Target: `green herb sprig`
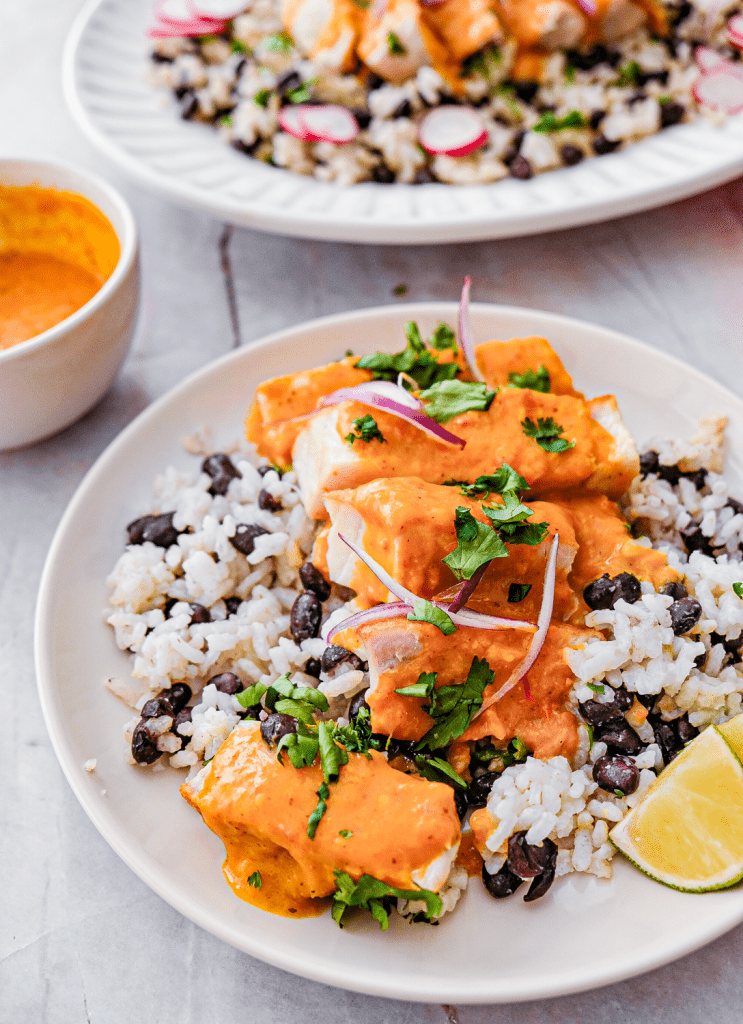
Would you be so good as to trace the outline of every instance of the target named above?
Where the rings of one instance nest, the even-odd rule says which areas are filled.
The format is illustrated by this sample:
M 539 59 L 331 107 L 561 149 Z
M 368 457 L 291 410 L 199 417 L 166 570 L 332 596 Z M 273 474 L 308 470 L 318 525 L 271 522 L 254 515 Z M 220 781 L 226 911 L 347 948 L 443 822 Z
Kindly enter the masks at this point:
M 358 440 L 368 443 L 375 439 L 386 444 L 386 439 L 382 434 L 373 416 L 367 414 L 353 421 L 353 431 L 346 435 L 344 439 L 351 447 L 357 439 Z
M 552 417 L 538 419 L 536 425 L 528 416 L 521 424 L 524 434 L 529 437 L 533 438 L 544 451 L 550 453 L 559 453 L 575 447 L 575 441 L 570 442 L 559 436 L 564 430 Z

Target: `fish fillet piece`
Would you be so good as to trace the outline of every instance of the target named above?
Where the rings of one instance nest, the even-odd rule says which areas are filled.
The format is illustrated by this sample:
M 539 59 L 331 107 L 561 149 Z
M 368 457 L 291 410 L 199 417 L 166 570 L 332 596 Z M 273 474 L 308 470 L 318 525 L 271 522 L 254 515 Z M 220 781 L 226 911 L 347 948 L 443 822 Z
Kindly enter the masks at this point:
M 457 66 L 444 45 L 431 30 L 423 18 L 421 8 L 416 0 L 390 0 L 382 9 L 381 17 L 376 14 L 377 5 L 372 4 L 368 10 L 357 50 L 359 57 L 370 70 L 391 83 L 401 83 L 414 76 L 422 66 L 432 66 L 461 88 L 456 79 Z M 391 43 L 391 36 L 398 41 L 399 47 L 395 48 Z
M 423 8 L 424 19 L 433 30 L 442 40 L 454 59 L 461 62 L 490 42 L 501 42 L 503 38 L 501 26 L 492 9 L 492 4 L 487 0 L 445 0 L 444 3 Z
M 308 514 L 317 518 L 327 518 L 324 502 L 326 492 L 355 487 L 381 477 L 416 476 L 433 483 L 444 483 L 447 479 L 472 480 L 506 462 L 530 482 L 534 496 L 545 490 L 562 491 L 583 487 L 587 493 L 605 493 L 614 498 L 621 497 L 640 468 L 635 446 L 622 422 L 613 399 L 596 400 L 593 405 L 568 395 L 543 394 L 526 389 L 504 388 L 499 391 L 487 412 L 468 411 L 447 422 L 446 429 L 468 442 L 463 450 L 416 430 L 410 423 L 375 409 L 374 418 L 385 440 L 346 442 L 345 437 L 353 432 L 353 421 L 367 414 L 369 409 L 353 401 L 321 409 L 306 421 L 293 448 L 293 461 Z M 559 453 L 545 452 L 534 439 L 525 435 L 522 423 L 527 417 L 535 423 L 540 419 L 554 418 L 566 440 L 575 441 L 574 447 Z M 594 416 L 601 415 L 604 426 Z
M 362 13 L 350 0 L 283 0 L 281 7 L 281 17 L 284 26 L 303 55 L 319 61 L 328 69 L 345 72 L 351 71 L 355 63 L 355 48 L 358 38 Z
M 370 758 L 350 752 L 348 764 L 340 768 L 338 782 L 330 784 L 326 811 L 312 840 L 307 834 L 308 819 L 318 803 L 317 792 L 323 781 L 319 759 L 312 766 L 297 770 L 284 758 L 283 766 L 261 737 L 259 722 L 246 722 L 233 731 L 211 761 L 195 778 L 181 786 L 181 794 L 201 815 L 207 826 L 224 842 L 227 856 L 222 869 L 228 882 L 238 896 L 265 909 L 288 916 L 309 916 L 318 913 L 317 899 L 331 894 L 336 888 L 334 870 L 345 871 L 356 880 L 366 873 L 397 888 L 414 889 L 416 885 L 435 891 L 443 885 L 459 846 L 460 828 L 451 787 L 391 769 L 383 755 L 373 750 Z M 261 875 L 260 889 L 247 881 L 257 870 Z
M 396 599 L 339 537 L 340 533 L 359 544 L 401 584 L 419 596 L 429 599 L 453 587 L 458 581 L 442 558 L 456 547 L 455 508 L 466 506 L 481 523 L 491 524 L 481 507 L 483 502 L 463 496 L 458 487 L 445 487 L 414 478 L 381 478 L 353 490 L 330 492 L 324 500 L 331 522 L 326 543 L 321 540 L 312 556 L 314 564 L 333 581 L 355 590 L 363 607 Z M 552 538 L 559 531 L 560 544 L 556 584 L 555 615 L 561 619 L 571 613 L 575 601 L 567 580 L 577 549 L 572 521 L 557 505 L 538 501 L 531 502 L 527 495 L 522 500 L 535 511 L 529 523 L 548 523 L 549 533 L 540 545 L 511 545 L 510 556 L 493 560 L 467 607 L 493 614 L 536 620 L 541 605 L 544 576 Z M 516 605 L 508 601 L 510 584 L 515 582 L 532 586 L 526 598 Z M 493 494 L 487 504 L 501 503 Z
M 542 365 L 548 371 L 550 378 L 549 391 L 554 394 L 564 394 L 583 399 L 583 394 L 574 389 L 572 380 L 559 357 L 546 339 L 534 335 L 524 338 L 515 338 L 505 341 L 493 340 L 476 346 L 475 350 L 477 365 L 490 387 L 503 387 L 509 385 L 509 374 L 514 373 L 522 375 L 530 369 L 536 372 Z
M 489 630 L 462 627 L 447 637 L 429 623 L 412 622 L 402 617 L 367 623 L 338 635 L 336 642 L 347 647 L 363 647 L 369 664 L 370 686 L 365 699 L 371 708 L 372 730 L 403 740 L 418 741 L 434 723 L 425 709 L 426 699 L 398 694 L 395 690 L 415 684 L 422 672 L 438 672 L 436 686 L 463 684 L 475 656 L 486 660 L 496 679 L 484 692 L 486 698 L 508 679 L 524 658 L 532 635 L 523 631 Z M 553 621 L 539 657 L 525 678 L 498 702 L 474 720 L 462 737 L 463 741 L 492 736 L 501 747 L 517 735 L 540 759 L 562 754 L 570 758 L 578 747 L 578 719 L 564 706 L 575 679 L 565 659 L 565 650 L 602 636 L 596 631 Z

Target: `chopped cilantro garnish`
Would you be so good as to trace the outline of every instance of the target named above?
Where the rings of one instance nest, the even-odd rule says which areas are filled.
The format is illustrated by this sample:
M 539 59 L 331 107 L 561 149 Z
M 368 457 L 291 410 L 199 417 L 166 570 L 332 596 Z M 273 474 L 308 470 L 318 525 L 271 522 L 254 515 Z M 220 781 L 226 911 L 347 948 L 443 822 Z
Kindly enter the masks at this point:
M 246 54 L 250 54 L 251 52 L 250 48 L 240 40 L 236 38 L 232 38 L 230 41 L 231 50 L 235 53 Z
M 450 635 L 458 629 L 447 613 L 442 609 L 427 600 L 418 598 L 414 603 L 413 610 L 406 615 L 409 621 L 420 621 L 427 622 L 435 626 L 445 635 Z
M 338 835 L 345 839 L 353 837 L 353 832 L 347 829 L 343 829 L 339 831 Z
M 272 95 L 272 90 L 265 88 L 267 89 L 262 89 L 257 92 L 254 97 L 254 101 L 257 105 L 266 108 Z
M 473 74 L 477 73 L 488 79 L 491 77 L 491 73 L 502 63 L 502 56 L 498 47 L 490 43 L 483 49 L 468 57 L 463 63 L 459 75 L 460 78 L 466 78 Z
M 463 381 L 458 379 L 453 379 L 438 382 L 420 393 L 420 397 L 426 404 L 425 413 L 437 422 L 443 424 L 466 411 L 486 411 L 491 405 L 496 393 L 488 389 L 485 383 Z
M 309 102 L 312 98 L 312 88 L 318 79 L 309 79 L 297 87 L 286 92 L 286 96 L 289 101 L 294 104 L 301 104 Z
M 402 296 L 406 295 L 408 290 L 408 286 L 404 283 L 400 283 L 394 287 L 392 291 L 395 296 Z
M 403 56 L 408 52 L 401 42 L 399 38 L 394 32 L 390 31 L 387 35 L 388 53 L 393 56 Z
M 468 508 L 460 506 L 455 511 L 455 528 L 457 539 L 457 547 L 442 559 L 459 580 L 470 579 L 479 567 L 495 558 L 506 557 L 509 552 L 499 534 L 492 528 L 476 520 Z
M 234 124 L 234 120 L 230 114 L 225 114 L 219 119 L 218 123 L 220 127 L 232 127 Z
M 509 603 L 519 603 L 525 599 L 532 588 L 532 584 L 526 584 L 512 583 L 509 585 L 508 600 Z
M 735 593 L 739 598 L 743 598 L 743 582 L 734 582 L 732 586 Z
M 620 798 L 624 798 L 626 794 L 622 790 L 617 788 L 618 789 L 614 789 L 614 795 Z
M 672 97 L 668 95 L 663 95 L 658 97 L 658 102 L 661 106 L 666 104 L 672 101 Z
M 594 742 L 594 729 L 590 724 L 586 724 L 586 729 L 588 734 L 589 742 L 589 754 L 592 749 Z
M 354 430 L 343 438 L 351 447 L 356 440 L 360 440 L 368 443 L 374 440 L 386 443 L 386 439 L 382 434 L 374 418 L 369 414 L 367 414 L 353 421 Z
M 337 781 L 340 769 L 344 765 L 348 763 L 348 754 L 345 748 L 337 744 L 334 739 L 334 722 L 320 721 L 318 731 L 319 749 L 323 774 L 325 783 Z
M 492 474 L 478 476 L 473 483 L 454 480 L 445 481 L 445 486 L 460 486 L 460 492 L 465 496 L 474 498 L 486 497 L 491 493 L 503 494 L 507 491 L 522 491 L 530 489 L 529 483 L 505 462 Z
M 261 875 L 259 871 L 255 871 L 247 878 L 248 885 L 255 888 L 260 889 L 262 888 L 262 880 Z
M 494 680 L 494 674 L 485 660 L 474 657 L 465 682 L 461 685 L 454 685 L 435 687 L 436 673 L 422 673 L 415 688 L 422 683 L 421 689 L 426 688 L 426 693 L 416 692 L 411 695 L 428 697 L 430 704 L 426 710 L 434 718 L 435 724 L 416 746 L 418 752 L 428 749 L 434 751 L 448 746 L 466 730 L 475 712 L 481 706 L 483 690 Z M 396 692 L 408 693 L 412 689 L 408 687 Z
M 204 45 L 220 41 L 219 35 L 209 34 L 198 37 L 198 41 L 200 45 Z
M 421 390 L 426 390 L 439 381 L 451 380 L 457 375 L 459 368 L 456 362 L 439 363 L 434 354 L 427 347 L 415 322 L 410 322 L 405 325 L 405 331 L 408 342 L 407 348 L 403 352 L 392 354 L 379 352 L 360 358 L 355 366 L 372 371 L 374 378 L 383 380 L 396 381 L 399 373 L 404 372 L 413 378 Z
M 308 820 L 307 834 L 309 838 L 314 840 L 317 828 L 327 808 L 327 801 L 329 797 L 329 789 L 327 784 L 323 781 L 316 794 L 318 797 L 318 802 Z
M 534 510 L 521 503 L 515 491 L 505 491 L 503 495 L 504 505 L 482 506 L 482 510 L 491 520 L 505 541 L 511 544 L 524 544 L 532 546 L 540 544 L 548 532 L 548 523 L 528 523 L 524 521 L 534 515 Z
M 549 133 L 569 128 L 580 128 L 585 127 L 586 121 L 582 114 L 576 110 L 571 110 L 564 117 L 559 118 L 551 111 L 545 111 L 537 122 L 532 126 L 532 131 L 539 133 Z
M 466 789 L 467 785 L 446 760 L 436 757 L 417 754 L 414 759 L 415 763 L 419 770 L 420 775 L 430 781 L 451 783 L 455 788 Z
M 508 380 L 509 386 L 521 389 L 529 389 L 543 393 L 548 393 L 550 388 L 550 375 L 547 369 L 541 364 L 538 370 L 526 369 L 522 375 L 515 372 L 510 372 Z
M 393 900 L 400 899 L 422 901 L 426 904 L 425 916 L 428 920 L 440 914 L 442 910 L 441 898 L 427 889 L 406 890 L 395 888 L 369 875 L 362 875 L 357 883 L 345 872 L 336 869 L 334 872 L 337 888 L 334 894 L 331 915 L 334 921 L 341 927 L 344 913 L 350 907 L 359 907 L 369 911 L 384 931 L 388 928 L 389 916 Z
M 558 425 L 552 417 L 546 418 L 538 418 L 537 425 L 528 416 L 521 424 L 524 434 L 536 440 L 537 444 L 545 451 L 549 453 L 559 453 L 575 447 L 575 443 L 559 437 L 563 430 L 562 426 Z
M 575 80 L 576 70 L 575 66 L 567 63 L 564 70 L 565 78 L 568 83 L 571 83 Z
M 642 69 L 638 63 L 633 60 L 620 67 L 619 72 L 619 78 L 616 84 L 623 86 L 631 86 L 637 84 L 638 79 L 642 73 Z
M 603 684 L 599 684 L 587 683 L 587 687 L 597 694 L 603 695 L 605 692 L 605 688 Z
M 455 354 L 458 350 L 455 333 L 447 324 L 441 321 L 434 330 L 429 340 L 429 344 L 436 350 L 442 350 L 451 349 Z
M 395 689 L 395 692 L 401 695 L 423 697 L 430 697 L 434 689 L 437 676 L 437 672 L 422 672 L 419 677 L 416 683 L 409 686 Z
M 352 0 L 355 6 L 361 10 L 367 11 L 370 5 L 370 0 Z
M 296 732 L 287 734 L 281 737 L 277 747 L 277 759 L 283 764 L 283 754 L 285 750 L 293 767 L 299 769 L 313 765 L 319 750 L 319 743 L 317 731 L 313 729 L 309 729 L 302 721 L 298 720 Z
M 293 38 L 285 31 L 281 31 L 266 37 L 265 42 L 266 48 L 274 52 L 280 53 L 285 55 L 288 54 L 293 46 Z
M 291 715 L 306 724 L 311 724 L 313 720 L 313 712 L 318 711 L 323 712 L 328 710 L 328 704 L 327 699 L 321 691 L 312 688 L 296 686 L 288 679 L 290 674 L 286 673 L 271 684 L 266 691 L 265 703 L 268 710 Z M 255 684 L 256 688 L 263 684 Z

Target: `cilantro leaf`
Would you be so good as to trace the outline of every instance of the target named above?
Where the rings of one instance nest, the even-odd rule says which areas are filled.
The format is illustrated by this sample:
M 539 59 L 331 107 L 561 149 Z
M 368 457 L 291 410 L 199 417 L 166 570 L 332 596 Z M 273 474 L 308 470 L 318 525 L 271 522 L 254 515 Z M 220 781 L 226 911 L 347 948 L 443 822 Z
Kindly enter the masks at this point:
M 459 686 L 446 686 L 432 692 L 429 712 L 435 719 L 435 724 L 418 743 L 416 750 L 420 752 L 426 749 L 437 750 L 448 746 L 466 731 L 476 710 L 481 706 L 484 689 L 493 682 L 495 675 L 486 660 L 474 656 L 465 683 Z
M 371 755 L 369 753 L 372 737 L 370 712 L 368 708 L 361 706 L 355 720 L 342 727 L 335 724 L 334 738 L 345 746 L 347 751 L 362 753 L 369 759 Z
M 419 677 L 416 683 L 409 686 L 395 689 L 395 692 L 405 696 L 430 697 L 434 689 L 437 676 L 437 672 L 422 672 Z
M 636 61 L 632 60 L 626 64 L 621 66 L 619 70 L 619 78 L 615 84 L 622 86 L 630 86 L 636 84 L 640 75 L 642 74 L 642 68 Z
M 450 480 L 445 482 L 445 486 L 459 486 L 462 494 L 468 497 L 486 497 L 491 493 L 504 494 L 508 491 L 522 492 L 530 489 L 530 484 L 508 464 L 504 462 L 501 467 L 492 474 L 480 475 L 472 484 L 465 481 Z
M 599 684 L 587 683 L 587 687 L 597 694 L 603 695 L 605 692 L 605 688 L 603 684 Z
M 289 90 L 285 93 L 287 99 L 294 104 L 302 104 L 311 101 L 313 97 L 312 87 L 317 83 L 317 78 L 304 81 L 300 85 L 293 89 Z
M 435 782 L 445 782 L 452 783 L 455 788 L 467 789 L 467 785 L 446 760 L 436 757 L 419 754 L 413 759 L 422 777 Z
M 280 31 L 269 36 L 263 41 L 267 49 L 277 53 L 287 55 L 293 46 L 293 38 L 285 31 Z
M 334 722 L 321 721 L 319 724 L 318 733 L 319 748 L 323 777 L 326 784 L 337 780 L 339 775 L 340 767 L 348 763 L 349 758 L 346 749 L 335 742 L 334 735 Z
M 388 916 L 392 900 L 399 899 L 422 901 L 426 904 L 425 916 L 428 920 L 440 914 L 443 908 L 441 900 L 437 894 L 425 889 L 408 890 L 398 889 L 369 875 L 362 875 L 356 884 L 348 873 L 336 869 L 334 872 L 337 888 L 334 894 L 331 915 L 334 921 L 341 927 L 344 913 L 350 907 L 358 907 L 368 910 L 384 931 L 388 928 Z
M 549 371 L 541 364 L 538 370 L 526 369 L 523 374 L 513 372 L 509 373 L 508 383 L 510 387 L 522 389 L 529 389 L 544 393 L 549 393 L 551 381 Z
M 510 583 L 509 587 L 508 598 L 508 603 L 521 603 L 527 596 L 532 588 L 531 584 Z
M 503 541 L 492 528 L 476 520 L 468 508 L 460 506 L 455 511 L 455 527 L 457 538 L 457 547 L 442 559 L 459 580 L 469 579 L 480 566 L 494 558 L 506 557 L 509 553 Z
M 735 593 L 739 598 L 743 598 L 743 582 L 733 582 L 732 586 Z
M 310 839 L 314 840 L 317 828 L 327 808 L 326 802 L 329 797 L 329 791 L 327 783 L 323 782 L 317 792 L 318 802 L 308 820 L 307 834 Z
M 258 105 L 265 108 L 268 104 L 272 95 L 272 90 L 265 88 L 258 91 L 253 98 L 254 102 Z
M 539 446 L 548 453 L 558 453 L 575 447 L 575 443 L 559 437 L 564 428 L 556 423 L 552 417 L 546 418 L 538 418 L 537 425 L 528 416 L 521 424 L 524 434 L 529 437 L 534 438 Z
M 285 750 L 293 767 L 299 769 L 312 765 L 318 753 L 319 747 L 318 736 L 316 730 L 310 730 L 300 719 L 295 733 L 289 733 L 281 737 L 277 746 L 277 759 L 283 764 L 282 752 Z
M 338 834 L 343 838 L 350 838 L 353 836 L 353 832 L 347 829 L 341 829 Z
M 456 354 L 458 350 L 455 332 L 444 322 L 440 321 L 430 337 L 429 342 L 432 348 L 440 351 L 450 349 Z
M 496 392 L 488 389 L 486 384 L 453 379 L 438 382 L 420 393 L 420 397 L 426 404 L 425 413 L 438 423 L 442 424 L 467 411 L 485 411 L 489 409 L 495 396 Z
M 445 635 L 450 635 L 458 629 L 447 613 L 442 609 L 437 607 L 431 602 L 424 599 L 417 599 L 414 603 L 412 611 L 408 613 L 407 618 L 411 621 L 420 621 L 427 622 L 435 626 Z
M 395 56 L 403 56 L 407 54 L 407 50 L 401 42 L 399 38 L 394 32 L 390 31 L 387 35 L 388 54 Z
M 236 38 L 232 38 L 230 41 L 230 47 L 233 53 L 248 54 L 252 52 L 248 46 L 240 40 Z
M 261 683 L 256 683 L 246 688 L 236 695 L 238 701 L 243 708 L 248 708 L 259 704 L 261 699 L 268 689 L 268 685 Z
M 396 381 L 399 373 L 405 372 L 414 379 L 421 390 L 429 389 L 435 382 L 454 379 L 459 371 L 459 366 L 456 362 L 439 363 L 434 354 L 427 349 L 415 322 L 409 322 L 404 326 L 408 344 L 403 352 L 393 354 L 378 352 L 358 360 L 355 365 L 360 368 L 370 370 L 376 379 Z
M 369 414 L 367 414 L 353 421 L 353 425 L 354 431 L 345 436 L 344 440 L 352 447 L 355 440 L 360 440 L 368 443 L 375 439 L 386 443 L 386 439 L 382 434 L 374 418 Z
M 549 133 L 562 130 L 568 128 L 580 128 L 585 127 L 586 121 L 582 114 L 576 110 L 571 110 L 564 117 L 559 118 L 551 111 L 545 111 L 541 116 L 537 123 L 532 126 L 532 131 L 539 133 Z
M 262 889 L 262 880 L 261 875 L 259 871 L 255 871 L 248 877 L 247 881 L 249 886 L 254 887 L 258 889 Z

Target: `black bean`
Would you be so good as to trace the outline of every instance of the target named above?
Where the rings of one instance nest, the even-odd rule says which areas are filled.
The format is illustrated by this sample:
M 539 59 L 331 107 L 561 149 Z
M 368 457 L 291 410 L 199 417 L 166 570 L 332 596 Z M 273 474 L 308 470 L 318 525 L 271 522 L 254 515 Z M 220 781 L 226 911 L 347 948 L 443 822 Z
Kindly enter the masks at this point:
M 722 644 L 727 654 L 731 655 L 734 664 L 741 661 L 740 650 L 743 645 L 743 634 L 736 638 L 728 640 L 720 634 L 713 632 L 710 636 L 711 644 Z
M 387 84 L 385 79 L 374 73 L 370 73 L 366 79 L 366 88 L 370 91 L 375 90 Z
M 658 698 L 658 694 L 645 694 L 635 693 L 634 695 L 641 705 L 647 709 L 652 711 L 653 708 Z
M 202 471 L 212 478 L 212 483 L 208 490 L 213 495 L 226 495 L 231 479 L 242 478 L 242 474 L 233 464 L 229 456 L 224 453 L 214 453 L 204 460 L 201 467 Z
M 578 147 L 571 144 L 565 144 L 560 148 L 560 153 L 563 163 L 567 166 L 574 166 L 581 162 L 584 158 L 584 152 Z
M 669 764 L 680 752 L 688 741 L 698 734 L 698 730 L 688 722 L 688 718 L 684 717 L 670 721 L 664 721 L 659 715 L 649 715 L 648 720 L 653 729 L 655 741 L 660 748 L 665 764 Z
M 595 132 L 596 131 L 606 116 L 606 111 L 599 109 L 597 109 L 591 112 L 589 120 L 589 125 Z
M 248 555 L 253 552 L 256 538 L 270 532 L 256 524 L 239 524 L 236 528 L 235 534 L 230 540 L 231 544 L 241 553 Z
M 679 739 L 684 745 L 692 740 L 700 732 L 697 728 L 691 725 L 686 717 L 683 717 L 676 720 L 676 732 Z
M 272 495 L 267 490 L 262 489 L 258 496 L 258 505 L 261 510 L 268 511 L 272 513 L 276 513 L 283 510 L 283 505 L 281 499 Z
M 144 722 L 140 721 L 134 730 L 131 746 L 132 755 L 135 762 L 142 765 L 153 763 L 162 755 L 146 731 Z
M 467 799 L 469 806 L 473 809 L 481 808 L 485 806 L 494 783 L 500 776 L 498 772 L 492 772 L 488 771 L 474 777 L 467 791 Z
M 380 740 L 389 760 L 400 756 L 405 757 L 411 760 L 415 757 L 417 744 L 416 741 L 401 740 L 394 738 L 376 734 Z
M 694 666 L 701 670 L 705 666 L 708 656 L 706 651 L 701 654 L 696 656 L 694 660 Z
M 586 50 L 569 50 L 567 53 L 567 59 L 568 63 L 577 69 L 587 71 L 602 63 L 607 63 L 614 67 L 616 62 L 613 54 L 602 44 L 596 44 Z
M 189 607 L 191 611 L 191 624 L 199 624 L 211 622 L 211 615 L 209 609 L 202 605 L 194 602 L 189 604 Z
M 671 7 L 670 12 L 670 24 L 674 27 L 676 27 L 692 13 L 693 7 L 689 0 L 684 0 L 675 10 Z
M 520 831 L 515 833 L 509 838 L 507 863 L 510 869 L 522 879 L 535 877 L 540 874 L 548 867 L 551 855 L 551 849 L 554 845 L 549 839 L 545 840 L 541 846 L 530 844 L 526 841 L 526 831 Z
M 166 548 L 177 542 L 178 532 L 173 525 L 173 519 L 175 512 L 170 512 L 157 515 L 147 515 L 133 521 L 126 527 L 129 544 L 141 544 L 149 542 L 161 547 Z
M 626 795 L 633 793 L 638 787 L 640 774 L 638 769 L 634 763 L 626 757 L 621 755 L 605 755 L 597 760 L 593 767 L 593 778 L 601 788 L 609 792 L 619 790 Z
M 319 570 L 310 562 L 306 562 L 299 568 L 299 576 L 305 590 L 314 593 L 317 598 L 322 602 L 328 599 L 331 593 L 331 585 Z
M 524 80 L 511 83 L 513 87 L 516 96 L 523 102 L 528 104 L 532 102 L 538 91 L 539 87 L 539 82 L 532 80 Z
M 276 90 L 279 95 L 283 97 L 286 93 L 301 87 L 302 83 L 302 79 L 298 72 L 291 68 L 280 75 L 276 83 Z
M 326 673 L 332 672 L 342 664 L 349 663 L 354 670 L 362 669 L 365 664 L 355 653 L 343 647 L 336 645 L 331 645 L 325 649 L 322 655 L 321 662 L 322 671 Z
M 191 698 L 192 694 L 191 688 L 185 682 L 177 682 L 168 689 L 162 690 L 159 696 L 166 698 L 176 715 L 180 714 Z
M 226 610 L 229 616 L 237 613 L 242 603 L 242 599 L 236 596 L 232 596 L 224 599 Z
M 609 140 L 602 134 L 598 134 L 593 141 L 593 150 L 596 155 L 606 155 L 616 150 L 621 144 L 621 140 Z
M 707 555 L 712 555 L 712 549 L 708 538 L 702 533 L 700 525 L 694 521 L 679 531 L 683 540 L 685 548 L 689 554 L 695 551 L 699 551 Z
M 178 732 L 179 727 L 183 724 L 192 720 L 192 708 L 187 707 L 179 711 L 174 720 L 172 731 L 174 732 Z
M 506 862 L 499 871 L 491 875 L 483 865 L 482 872 L 482 879 L 486 889 L 491 896 L 497 899 L 505 898 L 512 895 L 519 887 L 522 883 L 522 879 L 511 871 Z
M 447 93 L 443 93 L 439 95 L 438 105 L 442 106 L 447 105 L 459 105 L 459 101 L 456 97 L 451 94 Z M 488 98 L 486 96 L 484 101 L 488 102 Z
M 685 597 L 676 601 L 670 606 L 669 610 L 671 617 L 674 635 L 679 636 L 686 634 L 696 625 L 700 618 L 702 613 L 702 608 L 700 603 L 696 599 L 689 597 Z
M 150 54 L 150 58 L 153 63 L 173 63 L 174 58 L 155 52 Z
M 686 110 L 680 103 L 673 101 L 668 101 L 660 105 L 660 118 L 661 128 L 669 127 L 678 124 L 682 119 Z
M 674 601 L 679 601 L 688 596 L 688 591 L 685 585 L 679 582 L 676 581 L 670 582 L 662 587 L 660 592 L 667 596 L 671 596 Z
M 557 856 L 557 847 L 548 839 L 544 840 L 545 845 L 549 843 L 554 847 L 549 863 L 545 870 L 538 876 L 534 878 L 524 898 L 524 902 L 531 902 L 545 895 L 553 882 L 555 877 Z
M 627 711 L 631 708 L 634 701 L 633 695 L 623 688 L 614 689 L 614 697 L 613 704 L 623 712 Z
M 412 114 L 412 107 L 408 99 L 403 99 L 393 111 L 391 115 L 393 119 L 404 118 L 409 118 Z
M 527 159 L 518 153 L 509 164 L 509 171 L 512 176 L 520 180 L 529 180 L 533 175 L 533 171 L 531 165 Z
M 726 502 L 726 507 L 732 508 L 735 514 L 743 514 L 743 503 L 733 498 L 728 498 Z
M 618 600 L 622 599 L 631 604 L 639 600 L 641 593 L 641 584 L 634 575 L 624 572 L 612 578 L 605 574 L 600 578 L 587 585 L 583 592 L 583 596 L 587 605 L 593 610 L 613 608 Z
M 166 695 L 166 691 L 162 691 L 156 697 L 149 700 L 144 704 L 140 712 L 141 718 L 146 720 L 165 716 L 173 717 L 175 714 L 175 710 Z
M 248 156 L 253 156 L 259 145 L 260 145 L 263 140 L 259 139 L 254 143 L 249 145 L 239 138 L 233 138 L 229 144 L 232 148 L 241 153 Z
M 644 100 L 647 96 L 646 90 L 643 88 L 635 90 L 633 94 L 628 98 L 627 103 L 628 107 L 632 108 L 638 101 Z
M 322 616 L 322 606 L 315 594 L 306 592 L 298 596 L 291 608 L 290 619 L 290 630 L 293 638 L 298 643 L 306 639 L 317 637 L 319 632 Z
M 314 658 L 309 658 L 305 664 L 303 670 L 304 673 L 315 678 L 319 679 L 321 670 L 321 664 L 320 659 Z
M 353 108 L 351 112 L 355 118 L 358 124 L 360 129 L 364 129 L 368 127 L 372 118 L 372 114 L 366 106 L 362 108 Z
M 187 94 L 193 91 L 189 86 L 183 85 L 179 85 L 173 89 L 175 97 L 179 100 L 183 98 Z
M 179 100 L 180 110 L 180 115 L 182 119 L 187 120 L 192 119 L 198 111 L 199 106 L 197 98 L 193 90 L 188 89 Z
M 259 701 L 258 703 L 241 710 L 239 713 L 239 717 L 244 720 L 258 720 L 263 709 Z
M 589 700 L 584 703 L 579 705 L 582 717 L 591 725 L 595 727 L 606 725 L 611 722 L 617 722 L 623 720 L 623 709 L 621 709 L 617 702 L 603 704 L 595 700 Z
M 416 173 L 412 183 L 414 185 L 419 185 L 438 182 L 438 179 L 432 170 L 426 167 L 421 167 Z
M 234 695 L 242 691 L 244 687 L 240 679 L 234 673 L 226 672 L 214 676 L 209 679 L 208 683 L 212 684 L 221 692 Z
M 703 468 L 695 471 L 682 472 L 681 475 L 692 482 L 698 491 L 702 490 L 706 484 L 707 470 Z
M 609 723 L 605 726 L 599 728 L 596 738 L 606 744 L 611 753 L 622 753 L 634 756 L 642 750 L 643 746 L 641 739 L 631 726 L 625 722 L 619 723 Z
M 469 808 L 466 791 L 458 787 L 454 791 L 455 807 L 460 821 L 462 821 L 466 815 Z
M 283 736 L 297 732 L 297 719 L 285 714 L 279 713 L 274 713 L 269 715 L 261 724 L 260 729 L 263 740 L 269 746 L 275 746 Z
M 393 183 L 395 180 L 395 174 L 385 163 L 381 162 L 372 170 L 372 178 L 375 182 L 382 183 Z
M 371 711 L 370 707 L 366 701 L 367 690 L 363 690 L 356 694 L 352 698 L 349 706 L 348 715 L 348 719 L 355 722 L 362 708 L 366 708 L 369 712 Z
M 640 455 L 640 474 L 643 478 L 650 474 L 657 474 L 659 465 L 659 455 L 657 451 L 649 450 Z
M 616 588 L 616 593 L 615 602 L 621 599 L 630 604 L 636 603 L 640 598 L 642 594 L 641 584 L 637 578 L 631 573 L 623 572 L 612 578 Z

